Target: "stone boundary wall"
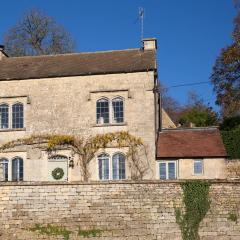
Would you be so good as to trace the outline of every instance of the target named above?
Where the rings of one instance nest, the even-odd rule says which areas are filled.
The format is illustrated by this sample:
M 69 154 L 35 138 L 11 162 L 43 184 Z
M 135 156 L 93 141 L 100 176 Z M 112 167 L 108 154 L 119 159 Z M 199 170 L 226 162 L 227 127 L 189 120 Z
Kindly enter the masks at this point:
M 84 239 L 86 237 L 77 236 L 78 229 L 85 230 L 97 229 L 98 233 L 96 237 L 90 237 L 85 239 L 117 240 L 129 239 L 134 240 L 173 240 L 182 239 L 179 227 L 176 223 L 174 207 L 182 205 L 182 193 L 180 181 L 148 181 L 134 182 L 124 181 L 122 182 L 103 182 L 81 183 L 77 182 L 67 183 L 0 183 L 0 239 L 5 240 L 60 239 L 65 239 L 61 236 L 52 236 L 44 235 L 28 230 L 38 224 L 44 225 L 51 224 L 55 226 L 63 226 L 72 231 L 69 239 Z M 211 181 L 210 200 L 211 198 L 211 208 L 204 219 L 201 223 L 199 233 L 202 240 L 240 240 L 240 181 L 228 181 L 220 180 L 218 181 Z M 234 222 L 228 218 L 232 212 L 238 217 L 238 222 Z

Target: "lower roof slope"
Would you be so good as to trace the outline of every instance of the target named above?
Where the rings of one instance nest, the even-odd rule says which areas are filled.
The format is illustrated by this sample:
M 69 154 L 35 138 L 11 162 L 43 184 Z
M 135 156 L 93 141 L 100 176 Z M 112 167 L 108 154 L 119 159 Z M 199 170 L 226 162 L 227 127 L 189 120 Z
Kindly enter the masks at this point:
M 226 157 L 227 155 L 219 130 L 215 128 L 197 128 L 193 129 L 180 129 L 164 130 L 159 133 L 157 147 L 157 158 L 186 158 L 209 157 Z
M 97 74 L 120 73 L 137 72 L 155 70 L 156 68 L 156 50 L 130 49 L 128 50 L 123 50 L 99 52 L 87 53 L 69 54 L 34 56 L 20 57 L 7 57 L 0 60 L 0 80 L 9 80 L 32 79 L 40 78 L 59 77 L 76 76 Z

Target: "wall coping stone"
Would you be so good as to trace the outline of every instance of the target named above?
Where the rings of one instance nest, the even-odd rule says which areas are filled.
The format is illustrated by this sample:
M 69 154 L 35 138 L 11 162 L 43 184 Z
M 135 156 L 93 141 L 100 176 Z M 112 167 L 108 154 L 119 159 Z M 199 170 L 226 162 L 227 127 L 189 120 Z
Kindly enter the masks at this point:
M 190 180 L 147 180 L 135 181 L 125 180 L 119 181 L 91 181 L 87 182 L 77 181 L 65 182 L 61 181 L 57 182 L 44 181 L 40 182 L 0 182 L 0 187 L 9 186 L 51 186 L 66 185 L 64 186 L 73 185 L 118 185 L 127 184 L 131 185 L 144 184 L 174 184 L 179 185 L 179 184 Z M 227 179 L 229 180 L 223 179 L 215 179 L 213 180 L 203 179 L 201 180 L 206 181 L 212 184 L 217 184 L 221 183 L 228 184 L 240 184 L 240 179 Z

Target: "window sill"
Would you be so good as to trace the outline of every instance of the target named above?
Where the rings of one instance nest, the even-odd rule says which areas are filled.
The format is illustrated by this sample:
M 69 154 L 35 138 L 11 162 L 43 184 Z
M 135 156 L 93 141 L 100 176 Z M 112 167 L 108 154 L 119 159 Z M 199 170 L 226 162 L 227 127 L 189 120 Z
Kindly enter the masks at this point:
M 21 131 L 26 131 L 26 128 L 9 128 L 7 129 L 0 129 L 0 132 L 8 132 Z
M 103 127 L 118 126 L 126 126 L 127 124 L 127 122 L 122 122 L 124 123 L 112 123 L 98 124 L 93 124 L 92 127 Z

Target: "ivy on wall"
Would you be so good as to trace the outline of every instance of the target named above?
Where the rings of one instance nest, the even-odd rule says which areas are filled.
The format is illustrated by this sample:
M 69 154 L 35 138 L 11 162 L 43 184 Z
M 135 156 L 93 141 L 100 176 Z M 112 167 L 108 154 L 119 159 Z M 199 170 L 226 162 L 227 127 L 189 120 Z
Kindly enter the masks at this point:
M 191 180 L 181 183 L 181 187 L 183 191 L 183 197 L 184 209 L 177 208 L 175 209 L 176 221 L 179 225 L 181 230 L 183 240 L 199 240 L 199 236 L 198 231 L 200 223 L 203 219 L 210 208 L 209 191 L 210 184 L 208 182 L 199 180 Z
M 233 130 L 227 131 L 221 131 L 222 138 L 226 149 L 227 153 L 231 159 L 240 159 L 240 127 L 238 128 Z
M 65 146 L 71 149 L 74 154 L 78 155 L 80 161 L 78 161 L 84 181 L 88 181 L 90 174 L 88 168 L 89 164 L 99 150 L 103 150 L 109 147 L 123 148 L 127 148 L 127 157 L 129 164 L 132 179 L 137 180 L 142 179 L 149 169 L 149 165 L 147 157 L 147 150 L 141 138 L 133 136 L 129 132 L 125 131 L 121 131 L 112 133 L 99 134 L 85 138 L 79 136 L 65 135 L 42 135 L 32 136 L 27 138 L 19 139 L 12 141 L 0 146 L 0 151 L 13 148 L 17 146 L 25 145 L 40 144 L 45 144 L 48 152 L 56 151 L 60 146 Z

